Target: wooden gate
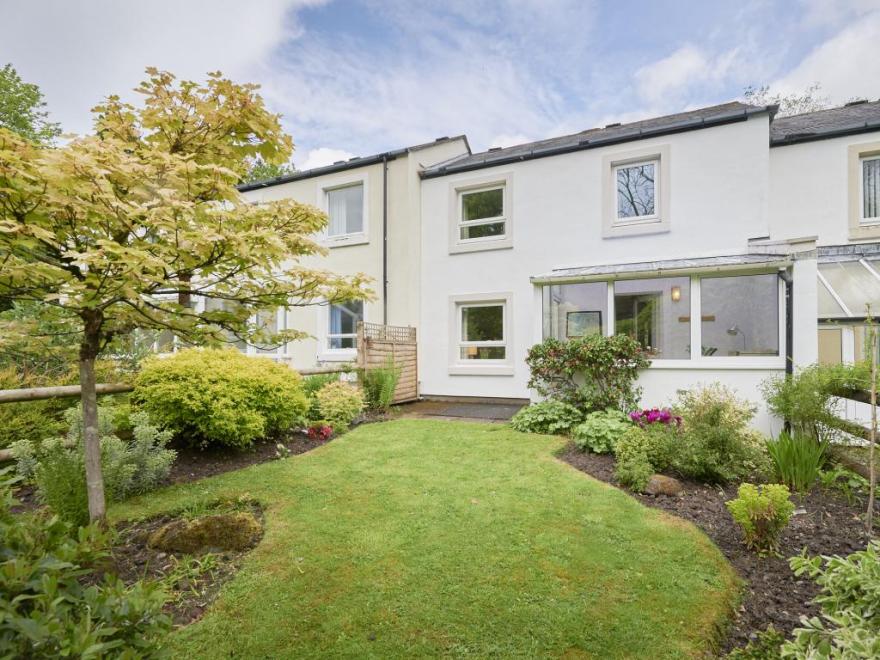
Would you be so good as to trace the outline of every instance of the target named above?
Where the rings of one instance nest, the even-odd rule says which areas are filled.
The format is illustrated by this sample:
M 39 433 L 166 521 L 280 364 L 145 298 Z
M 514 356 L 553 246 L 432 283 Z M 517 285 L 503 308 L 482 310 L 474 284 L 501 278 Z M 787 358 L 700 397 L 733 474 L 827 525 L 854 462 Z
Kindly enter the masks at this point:
M 359 322 L 357 327 L 358 367 L 366 369 L 386 366 L 390 359 L 400 373 L 394 396 L 393 403 L 401 403 L 418 399 L 417 339 L 415 327 L 392 326 L 372 323 Z

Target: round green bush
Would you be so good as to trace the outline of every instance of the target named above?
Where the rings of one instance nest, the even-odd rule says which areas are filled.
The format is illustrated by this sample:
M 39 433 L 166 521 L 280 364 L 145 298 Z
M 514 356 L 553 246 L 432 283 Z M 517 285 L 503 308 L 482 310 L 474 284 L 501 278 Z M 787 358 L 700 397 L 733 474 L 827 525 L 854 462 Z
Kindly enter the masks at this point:
M 324 420 L 337 432 L 342 432 L 348 429 L 352 422 L 363 410 L 365 402 L 363 394 L 360 389 L 345 382 L 338 381 L 326 384 L 316 394 L 317 403 Z
M 555 399 L 548 399 L 530 405 L 519 410 L 511 419 L 511 426 L 516 430 L 521 432 L 547 434 L 567 434 L 571 432 L 572 428 L 583 420 L 583 415 L 579 409 L 574 406 Z
M 309 405 L 298 373 L 267 359 L 249 357 L 233 349 L 186 349 L 166 358 L 154 357 L 145 361 L 135 383 L 134 400 L 149 413 L 154 422 L 174 432 L 176 436 L 204 446 L 216 444 L 245 449 L 256 440 L 303 425 Z
M 609 409 L 602 411 L 598 411 L 588 414 L 584 421 L 573 429 L 573 439 L 577 447 L 582 451 L 591 451 L 595 453 L 611 453 L 620 437 L 633 428 L 633 424 L 627 415 L 617 409 Z

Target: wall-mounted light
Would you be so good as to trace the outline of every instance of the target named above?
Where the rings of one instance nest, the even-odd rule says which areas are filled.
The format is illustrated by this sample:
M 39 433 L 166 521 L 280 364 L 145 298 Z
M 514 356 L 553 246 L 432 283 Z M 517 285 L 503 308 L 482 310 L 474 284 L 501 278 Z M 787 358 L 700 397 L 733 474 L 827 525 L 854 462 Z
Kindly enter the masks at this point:
M 681 286 L 671 286 L 671 298 L 673 302 L 678 302 L 681 298 Z

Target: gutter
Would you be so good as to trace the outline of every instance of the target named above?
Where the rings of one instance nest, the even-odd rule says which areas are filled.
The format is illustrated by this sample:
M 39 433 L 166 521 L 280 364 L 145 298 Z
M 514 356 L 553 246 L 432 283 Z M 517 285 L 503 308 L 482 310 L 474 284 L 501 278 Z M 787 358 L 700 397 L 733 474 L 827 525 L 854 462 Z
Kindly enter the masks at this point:
M 589 282 L 615 281 L 650 278 L 667 277 L 673 275 L 696 275 L 718 273 L 726 273 L 755 274 L 766 273 L 776 269 L 786 268 L 791 266 L 793 262 L 789 257 L 783 259 L 757 263 L 671 267 L 635 271 L 609 272 L 584 275 L 577 274 L 553 276 L 536 276 L 530 278 L 530 282 L 535 285 L 584 283 Z
M 778 276 L 784 282 L 785 288 L 785 340 L 786 344 L 785 353 L 785 372 L 787 377 L 792 376 L 794 371 L 793 360 L 793 279 L 791 274 L 786 270 L 780 270 Z
M 423 171 L 419 176 L 423 179 L 436 178 L 453 174 L 570 153 L 662 136 L 746 121 L 754 115 L 775 113 L 774 106 L 745 109 L 708 118 L 701 117 L 654 128 L 632 130 L 610 137 L 586 138 L 574 144 L 530 151 L 526 153 L 477 162 L 457 167 L 453 164 Z

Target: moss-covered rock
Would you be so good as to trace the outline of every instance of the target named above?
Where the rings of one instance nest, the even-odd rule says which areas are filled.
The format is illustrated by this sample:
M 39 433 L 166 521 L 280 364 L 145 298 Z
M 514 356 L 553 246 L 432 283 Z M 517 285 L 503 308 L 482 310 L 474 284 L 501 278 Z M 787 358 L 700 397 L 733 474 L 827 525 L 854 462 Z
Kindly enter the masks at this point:
M 170 552 L 176 552 L 190 554 L 199 554 L 207 552 L 232 551 L 243 551 L 256 545 L 262 534 L 262 525 L 251 512 L 233 512 L 205 516 L 190 520 L 176 520 L 166 524 L 150 535 L 148 546 Z

